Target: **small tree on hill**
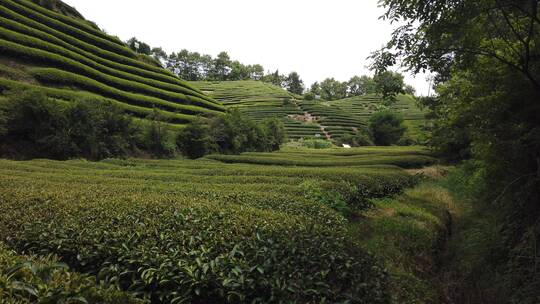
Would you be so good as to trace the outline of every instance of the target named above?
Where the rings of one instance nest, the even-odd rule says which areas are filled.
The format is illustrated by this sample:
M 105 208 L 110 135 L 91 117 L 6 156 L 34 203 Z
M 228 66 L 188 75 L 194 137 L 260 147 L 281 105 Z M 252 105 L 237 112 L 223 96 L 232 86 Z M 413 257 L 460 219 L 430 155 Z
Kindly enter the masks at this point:
M 212 141 L 209 132 L 209 128 L 207 124 L 200 118 L 185 126 L 185 128 L 181 130 L 177 137 L 177 145 L 182 153 L 189 158 L 194 159 L 202 157 L 211 151 L 212 147 Z
M 287 77 L 284 84 L 285 88 L 286 89 L 290 92 L 299 95 L 303 93 L 304 89 L 304 84 L 299 75 L 297 72 L 291 72 Z
M 373 138 L 373 140 L 376 145 L 387 146 L 397 144 L 402 137 L 406 130 L 406 128 L 403 124 L 403 118 L 397 114 L 387 110 L 383 110 L 372 115 L 370 119 L 369 128 Z
M 384 102 L 388 105 L 394 103 L 398 94 L 404 93 L 404 77 L 399 73 L 388 71 L 381 71 L 377 72 L 374 78 L 376 92 L 382 96 Z

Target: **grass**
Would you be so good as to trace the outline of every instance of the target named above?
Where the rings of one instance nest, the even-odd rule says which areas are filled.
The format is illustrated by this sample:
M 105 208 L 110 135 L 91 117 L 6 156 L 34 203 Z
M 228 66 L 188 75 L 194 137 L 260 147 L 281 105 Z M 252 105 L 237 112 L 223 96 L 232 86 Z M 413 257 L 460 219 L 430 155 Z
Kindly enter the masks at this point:
M 380 259 L 388 269 L 391 279 L 390 289 L 396 303 L 441 303 L 443 299 L 440 286 L 441 282 L 437 278 L 440 257 L 444 251 L 445 242 L 450 234 L 451 227 L 450 212 L 455 210 L 455 205 L 451 196 L 446 189 L 432 182 L 427 182 L 394 198 L 387 198 L 374 201 L 375 209 L 364 214 L 361 220 L 351 223 L 351 233 L 358 236 L 360 243 L 364 249 L 372 253 Z

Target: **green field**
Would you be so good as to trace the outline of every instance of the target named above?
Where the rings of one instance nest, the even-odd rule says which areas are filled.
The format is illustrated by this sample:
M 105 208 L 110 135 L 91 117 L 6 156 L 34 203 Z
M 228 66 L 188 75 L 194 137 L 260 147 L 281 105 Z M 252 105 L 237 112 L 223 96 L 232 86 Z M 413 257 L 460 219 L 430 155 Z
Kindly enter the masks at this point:
M 226 163 L 239 163 L 269 165 L 294 166 L 323 167 L 344 167 L 367 166 L 375 166 L 379 167 L 383 165 L 395 166 L 403 168 L 418 168 L 430 165 L 436 162 L 427 149 L 422 147 L 366 147 L 362 148 L 345 149 L 339 148 L 319 150 L 315 149 L 308 149 L 286 148 L 274 153 L 254 153 L 248 152 L 237 155 L 211 155 L 206 158 L 217 160 Z
M 382 107 L 382 99 L 373 95 L 354 97 L 333 101 L 309 101 L 298 99 L 292 94 L 278 87 L 258 81 L 236 81 L 212 82 L 196 81 L 191 84 L 222 103 L 226 108 L 238 108 L 250 118 L 259 121 L 265 118 L 276 117 L 283 119 L 289 138 L 294 140 L 302 138 L 307 139 L 318 137 L 333 139 L 338 139 L 345 135 L 353 135 L 358 132 L 366 132 L 366 127 L 370 116 Z M 402 115 L 408 129 L 407 136 L 421 143 L 425 138 L 425 112 L 418 108 L 413 98 L 407 95 L 399 95 L 396 102 L 389 108 Z
M 294 95 L 279 87 L 266 83 L 258 81 L 239 81 L 211 82 L 200 81 L 189 83 L 198 88 L 205 93 L 222 103 L 225 107 L 232 108 L 237 108 L 253 120 L 259 121 L 266 118 L 276 117 L 282 119 L 286 128 L 289 139 L 310 138 L 314 138 L 316 134 L 323 135 L 320 125 L 316 122 L 304 122 L 293 119 L 292 116 L 299 115 L 304 115 L 305 111 L 299 106 L 299 102 Z
M 0 90 L 41 90 L 56 101 L 72 102 L 81 97 L 81 93 L 93 94 L 86 97 L 116 104 L 132 115 L 144 118 L 154 109 L 161 111 L 163 119 L 172 125 L 179 127 L 191 121 L 197 116 L 209 116 L 221 113 L 225 110 L 221 104 L 175 76 L 170 72 L 142 58 L 131 50 L 115 37 L 109 36 L 82 20 L 70 17 L 45 9 L 26 0 L 1 0 L 0 5 L 0 20 L 2 24 L 0 31 Z
M 366 200 L 395 194 L 414 184 L 416 179 L 397 166 L 376 165 L 378 155 L 392 155 L 406 159 L 410 156 L 425 154 L 421 149 L 367 149 L 363 152 L 374 158 L 370 166 L 346 167 L 261 166 L 249 164 L 225 164 L 211 160 L 106 160 L 101 162 L 36 160 L 21 162 L 0 160 L 0 200 L 3 212 L 0 216 L 0 241 L 20 253 L 45 255 L 54 254 L 74 271 L 95 277 L 102 285 L 113 286 L 157 303 L 174 301 L 187 302 L 272 302 L 285 299 L 307 303 L 321 300 L 384 303 L 389 295 L 385 289 L 388 279 L 378 262 L 358 246 L 356 236 L 349 233 L 349 220 L 325 204 L 307 197 L 301 185 L 308 181 L 330 191 L 338 191 L 352 209 L 361 208 Z M 328 156 L 347 158 L 338 149 L 312 154 L 313 160 L 326 161 Z M 268 155 L 251 155 L 264 160 Z

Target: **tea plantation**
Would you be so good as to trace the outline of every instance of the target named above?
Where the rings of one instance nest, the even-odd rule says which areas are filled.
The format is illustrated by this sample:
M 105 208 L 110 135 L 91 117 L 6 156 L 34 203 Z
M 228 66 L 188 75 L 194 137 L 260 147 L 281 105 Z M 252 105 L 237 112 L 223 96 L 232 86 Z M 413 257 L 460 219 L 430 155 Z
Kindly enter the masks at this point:
M 382 99 L 375 95 L 367 95 L 326 102 L 318 100 L 311 101 L 303 100 L 279 87 L 258 81 L 229 81 L 217 82 L 195 81 L 190 84 L 223 103 L 226 108 L 238 108 L 249 117 L 259 121 L 265 118 L 276 117 L 283 119 L 289 138 L 293 140 L 302 138 L 307 139 L 318 137 L 337 140 L 344 135 L 352 135 L 358 132 L 366 132 L 367 123 L 371 115 L 383 107 Z M 425 112 L 418 108 L 413 98 L 408 95 L 399 95 L 396 102 L 390 106 L 391 110 L 404 116 L 404 124 L 408 127 L 408 137 L 420 142 L 425 139 L 425 129 L 426 123 Z
M 68 102 L 90 98 L 112 103 L 120 107 L 133 116 L 145 119 L 155 108 L 160 113 L 163 119 L 174 127 L 179 127 L 191 121 L 197 116 L 207 116 L 221 113 L 225 110 L 221 104 L 159 66 L 152 58 L 135 53 L 116 37 L 109 36 L 85 20 L 66 16 L 25 0 L 1 0 L 0 6 L 0 91 L 38 89 L 57 102 Z
M 111 297 L 122 297 L 116 290 L 122 290 L 135 297 L 157 303 L 234 303 L 243 302 L 262 303 L 290 301 L 301 303 L 325 302 L 386 303 L 389 295 L 385 287 L 389 280 L 381 265 L 358 245 L 356 237 L 348 232 L 348 219 L 323 202 L 309 198 L 301 185 L 307 181 L 327 190 L 336 189 L 352 210 L 360 210 L 367 199 L 392 195 L 415 183 L 415 178 L 396 166 L 335 167 L 265 166 L 222 163 L 205 159 L 196 161 L 184 160 L 108 160 L 97 162 L 75 160 L 62 162 L 42 160 L 20 162 L 0 160 L 0 203 L 3 211 L 0 216 L 0 242 L 19 253 L 44 256 L 53 255 L 70 269 L 93 277 L 105 291 L 91 289 L 96 293 L 108 291 Z M 40 288 L 33 279 L 21 278 L 36 290 L 36 294 L 23 294 L 22 298 L 39 298 L 44 294 L 38 291 L 59 288 L 54 280 Z M 390 155 L 408 157 L 424 153 L 419 151 L 366 151 L 375 158 Z M 312 158 L 324 162 L 326 157 L 347 158 L 336 150 L 327 153 L 314 153 Z M 0 294 L 12 292 L 13 284 L 0 285 Z M 0 278 L 11 275 L 9 271 L 0 268 Z M 7 260 L 17 261 L 25 258 L 15 257 Z M 14 261 L 6 266 L 17 266 Z

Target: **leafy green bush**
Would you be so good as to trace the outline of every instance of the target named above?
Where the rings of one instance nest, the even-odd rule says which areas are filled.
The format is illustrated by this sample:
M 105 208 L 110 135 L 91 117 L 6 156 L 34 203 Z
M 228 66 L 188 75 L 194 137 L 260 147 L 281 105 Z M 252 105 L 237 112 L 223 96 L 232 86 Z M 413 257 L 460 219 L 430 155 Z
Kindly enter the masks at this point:
M 403 118 L 397 114 L 387 110 L 383 110 L 376 113 L 371 116 L 370 121 L 369 128 L 371 132 L 375 144 L 385 146 L 396 144 L 401 138 L 405 132 L 406 128 L 403 124 Z
M 0 242 L 0 298 L 5 304 L 14 303 L 96 303 L 118 304 L 125 303 L 146 303 L 136 299 L 132 296 L 112 288 L 103 288 L 96 284 L 95 278 L 86 275 L 70 272 L 68 266 L 58 262 L 57 258 L 51 257 L 21 256 L 12 251 L 8 250 Z
M 279 120 L 275 119 L 264 120 L 259 124 L 246 117 L 238 109 L 232 109 L 228 114 L 215 117 L 210 122 L 210 134 L 219 152 L 229 154 L 236 154 L 247 151 L 272 151 L 278 149 L 285 139 L 285 135 L 283 123 Z
M 351 213 L 351 211 L 345 200 L 345 199 L 341 193 L 336 191 L 324 191 L 318 183 L 312 180 L 308 180 L 301 184 L 300 186 L 304 193 L 306 199 L 315 201 L 324 205 L 325 205 L 341 214 L 345 217 L 348 217 Z
M 163 119 L 158 111 L 153 111 L 147 118 L 147 124 L 143 127 L 142 138 L 138 141 L 140 146 L 153 155 L 159 157 L 171 157 L 175 155 L 177 149 L 176 134 L 162 122 Z
M 357 247 L 348 235 L 344 219 L 325 206 L 307 202 L 298 204 L 302 197 L 289 199 L 289 191 L 282 190 L 301 175 L 322 176 L 319 169 L 224 166 L 214 162 L 177 160 L 171 161 L 117 160 L 95 163 L 72 161 L 65 163 L 39 160 L 26 163 L 3 161 L 0 167 L 0 190 L 3 200 L 3 211 L 0 215 L 0 236 L 14 249 L 42 255 L 53 253 L 75 270 L 95 275 L 104 286 L 115 286 L 156 303 L 184 302 L 189 303 L 252 303 L 286 302 L 309 303 L 325 301 L 333 303 L 344 302 L 386 303 L 389 299 L 386 291 L 387 277 L 372 257 Z M 274 184 L 267 187 L 260 182 L 265 176 Z M 358 170 L 344 170 L 362 179 Z M 323 169 L 330 181 L 335 173 Z M 258 203 L 253 200 L 256 193 L 260 194 Z M 275 198 L 266 191 L 277 191 Z
M 130 117 L 114 106 L 91 99 L 83 99 L 71 104 L 63 104 L 48 100 L 45 94 L 38 90 L 12 91 L 1 102 L 0 117 L 4 117 L 2 125 L 4 132 L 0 133 L 0 155 L 16 158 L 25 158 L 44 157 L 56 159 L 65 159 L 77 156 L 95 160 L 111 157 L 121 157 L 125 156 L 134 150 L 136 142 L 135 136 L 137 132 Z
M 301 142 L 302 146 L 313 149 L 326 149 L 331 148 L 334 146 L 333 145 L 330 141 L 326 140 L 318 139 L 310 139 L 306 140 L 302 140 Z
M 208 153 L 213 150 L 212 138 L 210 137 L 209 126 L 200 119 L 199 119 L 189 124 L 183 129 L 179 133 L 177 139 L 177 145 L 181 152 L 188 157 L 194 159 L 202 157 Z

